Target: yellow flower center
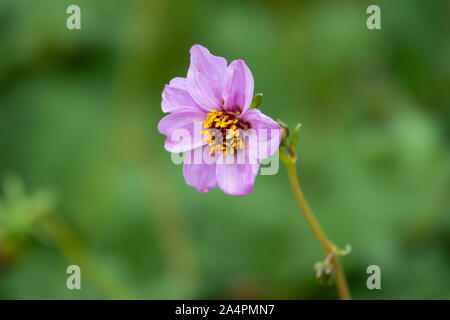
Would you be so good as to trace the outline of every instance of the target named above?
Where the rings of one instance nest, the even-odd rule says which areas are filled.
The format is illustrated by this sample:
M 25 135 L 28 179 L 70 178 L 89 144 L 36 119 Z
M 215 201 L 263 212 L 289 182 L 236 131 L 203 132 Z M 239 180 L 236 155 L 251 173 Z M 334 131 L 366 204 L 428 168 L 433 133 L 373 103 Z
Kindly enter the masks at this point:
M 239 149 L 242 149 L 246 147 L 245 141 L 243 139 L 242 130 L 248 129 L 247 125 L 240 123 L 235 112 L 227 112 L 212 110 L 207 115 L 206 120 L 202 121 L 204 128 L 201 133 L 203 134 L 211 147 L 210 154 L 219 154 L 223 152 L 223 155 L 232 154 Z

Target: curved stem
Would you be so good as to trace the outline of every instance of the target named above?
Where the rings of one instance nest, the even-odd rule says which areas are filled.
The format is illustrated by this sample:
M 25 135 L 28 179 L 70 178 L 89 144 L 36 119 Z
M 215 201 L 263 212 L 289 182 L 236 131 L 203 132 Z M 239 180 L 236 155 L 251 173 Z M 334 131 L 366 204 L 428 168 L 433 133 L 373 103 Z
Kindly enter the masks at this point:
M 337 291 L 338 295 L 341 300 L 350 300 L 351 298 L 343 268 L 339 259 L 337 247 L 330 241 L 322 230 L 318 222 L 310 208 L 305 198 L 299 183 L 296 170 L 295 161 L 290 162 L 284 161 L 286 165 L 290 182 L 293 192 L 300 207 L 314 235 L 327 254 L 332 254 L 331 262 L 333 265 L 335 274 Z

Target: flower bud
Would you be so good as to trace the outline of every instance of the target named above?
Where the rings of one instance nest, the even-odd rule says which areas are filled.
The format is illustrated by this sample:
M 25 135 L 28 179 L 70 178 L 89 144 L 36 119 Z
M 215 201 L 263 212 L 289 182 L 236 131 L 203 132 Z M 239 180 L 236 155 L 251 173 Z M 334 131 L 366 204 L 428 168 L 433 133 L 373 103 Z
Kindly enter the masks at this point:
M 281 126 L 282 130 L 281 141 L 281 145 L 287 145 L 287 139 L 289 136 L 290 132 L 288 126 L 284 122 L 279 119 L 277 121 L 280 126 Z
M 326 261 L 321 261 L 316 263 L 314 267 L 315 273 L 315 275 L 319 282 L 323 284 L 331 285 L 333 282 L 334 271 L 333 266 L 329 261 L 325 260 Z

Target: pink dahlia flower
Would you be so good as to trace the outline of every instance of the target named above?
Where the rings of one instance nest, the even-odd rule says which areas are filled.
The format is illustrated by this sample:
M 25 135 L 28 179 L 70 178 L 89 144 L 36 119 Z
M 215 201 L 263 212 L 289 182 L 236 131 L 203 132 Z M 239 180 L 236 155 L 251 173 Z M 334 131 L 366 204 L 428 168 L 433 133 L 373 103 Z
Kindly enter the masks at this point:
M 186 78 L 176 77 L 165 87 L 162 94 L 162 111 L 168 114 L 159 122 L 158 131 L 166 136 L 165 149 L 172 153 L 186 152 L 183 171 L 187 184 L 204 193 L 218 186 L 225 193 L 236 196 L 247 195 L 253 191 L 253 185 L 262 159 L 269 157 L 278 150 L 281 137 L 281 129 L 279 124 L 256 109 L 249 110 L 253 97 L 254 81 L 252 74 L 243 60 L 234 60 L 228 67 L 225 58 L 212 55 L 206 48 L 200 45 L 194 45 L 190 50 L 190 66 Z

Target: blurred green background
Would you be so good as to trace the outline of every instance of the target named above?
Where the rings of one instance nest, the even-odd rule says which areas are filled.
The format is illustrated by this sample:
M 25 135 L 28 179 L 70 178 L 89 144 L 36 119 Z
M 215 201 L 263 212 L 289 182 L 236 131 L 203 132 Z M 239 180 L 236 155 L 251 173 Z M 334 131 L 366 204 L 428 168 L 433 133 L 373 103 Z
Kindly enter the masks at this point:
M 209 298 L 335 299 L 335 287 L 320 286 L 314 278 L 313 264 L 325 258 L 295 203 L 282 162 L 277 176 L 258 176 L 253 193 L 243 198 L 231 197 L 217 189 L 203 195 L 185 184 L 181 167 L 172 164 L 156 126 L 163 115 L 160 108 L 162 87 L 176 76 L 185 76 L 189 65 L 189 47 L 198 42 L 229 61 L 243 58 L 255 76 L 255 92 L 264 92 L 261 110 L 273 118 L 280 118 L 291 126 L 301 121 L 298 170 L 304 191 L 324 230 L 339 247 L 351 243 L 353 251 L 343 261 L 354 299 L 450 299 L 450 21 L 450 2 L 441 0 L 349 1 L 152 1 L 1 0 L 0 5 L 0 299 L 74 299 L 145 298 L 150 299 Z M 82 291 L 66 289 L 66 267 L 72 263 L 82 267 Z M 366 7 L 371 4 L 381 5 L 382 30 L 366 29 Z M 73 3 L 81 7 L 82 30 L 68 31 L 66 8 Z M 366 268 L 373 263 L 381 267 L 381 290 L 366 289 Z

